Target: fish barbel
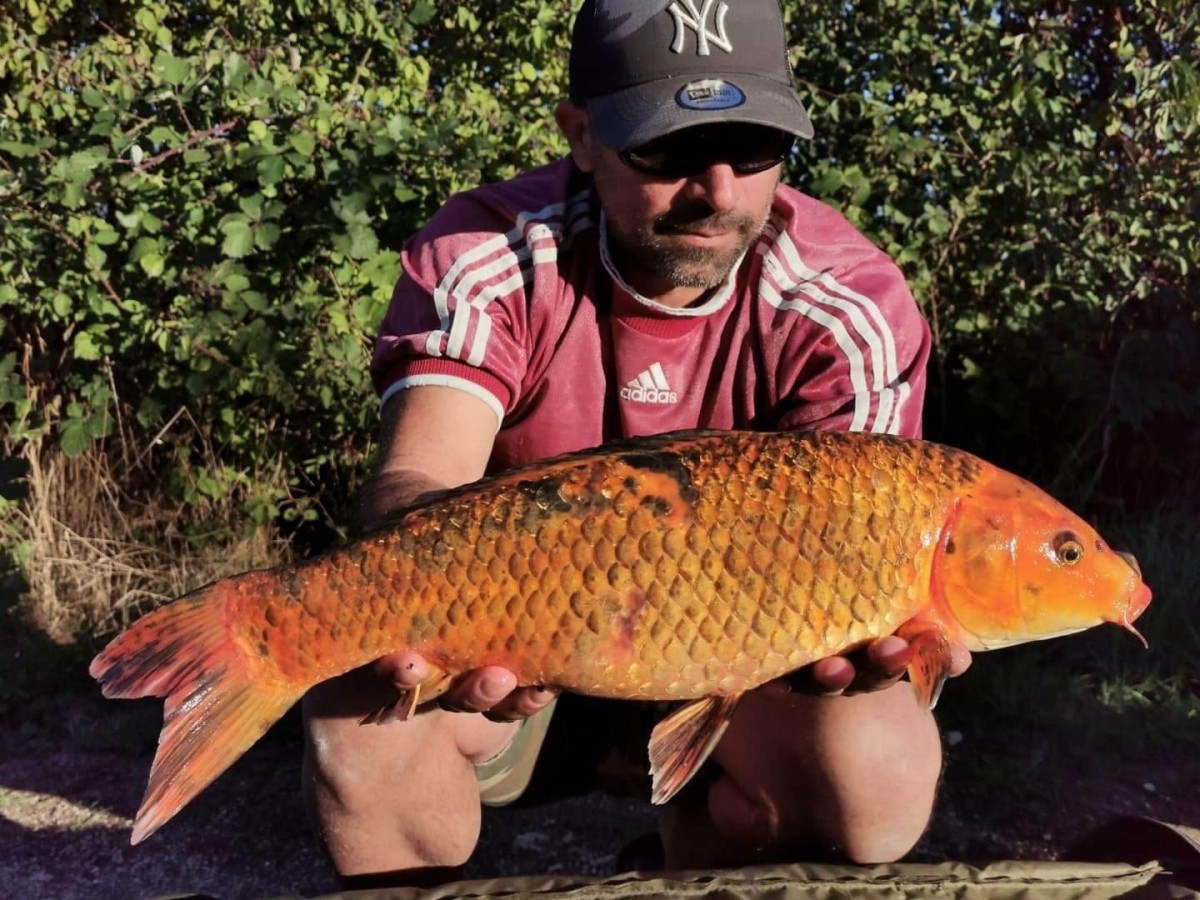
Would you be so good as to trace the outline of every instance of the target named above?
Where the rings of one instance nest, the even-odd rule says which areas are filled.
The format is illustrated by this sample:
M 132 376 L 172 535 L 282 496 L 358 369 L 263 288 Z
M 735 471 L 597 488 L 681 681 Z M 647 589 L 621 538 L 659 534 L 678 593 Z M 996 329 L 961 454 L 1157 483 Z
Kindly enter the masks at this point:
M 513 670 L 520 685 L 539 685 L 608 698 L 687 701 L 656 726 L 650 742 L 654 802 L 665 802 L 685 784 L 717 743 L 742 693 L 804 666 L 893 633 L 907 639 L 916 651 L 907 673 L 920 702 L 932 708 L 949 671 L 951 643 L 976 651 L 1078 631 L 1108 621 L 1129 629 L 1151 599 L 1139 573 L 1075 515 L 1032 484 L 964 452 L 928 442 L 859 433 L 694 432 L 637 439 L 569 455 L 475 482 L 406 511 L 391 528 L 305 562 L 225 578 L 145 615 L 110 643 L 89 667 L 107 697 L 165 696 L 163 732 L 131 838 L 134 844 L 151 834 L 225 770 L 311 687 L 399 649 L 414 649 L 430 662 L 432 676 L 396 706 L 402 719 L 468 669 L 494 664 Z

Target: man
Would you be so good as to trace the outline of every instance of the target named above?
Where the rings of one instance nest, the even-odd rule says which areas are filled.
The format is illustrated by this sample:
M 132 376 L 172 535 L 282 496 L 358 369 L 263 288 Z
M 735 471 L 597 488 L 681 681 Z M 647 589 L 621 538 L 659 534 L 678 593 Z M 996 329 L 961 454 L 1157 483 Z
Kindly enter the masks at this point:
M 369 530 L 422 496 L 513 466 L 618 438 L 692 427 L 777 429 L 840 428 L 918 435 L 930 333 L 895 265 L 833 210 L 778 183 L 794 137 L 811 138 L 809 118 L 793 91 L 777 1 L 586 0 L 575 24 L 570 64 L 571 98 L 555 114 L 572 150 L 569 159 L 454 198 L 404 247 L 404 271 L 379 337 L 372 373 L 382 396 L 382 445 L 374 475 L 362 498 L 362 525 Z M 676 868 L 831 855 L 863 862 L 892 860 L 909 851 L 927 824 L 941 763 L 937 726 L 898 679 L 908 659 L 908 645 L 893 636 L 848 659 L 824 660 L 793 680 L 766 685 L 743 700 L 710 768 L 663 817 L 666 866 Z M 314 690 L 306 700 L 306 795 L 337 870 L 349 886 L 449 879 L 478 841 L 481 800 L 507 803 L 523 791 L 549 720 L 563 730 L 580 722 L 564 696 L 552 718 L 550 690 L 516 689 L 513 673 L 493 667 L 467 674 L 441 704 L 400 725 L 360 727 L 358 719 L 426 676 L 426 663 L 404 652 Z M 593 735 L 573 746 L 589 752 L 600 738 Z

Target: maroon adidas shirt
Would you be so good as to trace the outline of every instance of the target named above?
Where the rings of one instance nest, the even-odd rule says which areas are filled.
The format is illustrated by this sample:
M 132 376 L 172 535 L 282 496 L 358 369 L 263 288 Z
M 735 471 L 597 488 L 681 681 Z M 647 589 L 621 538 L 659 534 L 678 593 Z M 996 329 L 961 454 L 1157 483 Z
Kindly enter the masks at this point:
M 454 196 L 402 250 L 404 270 L 377 340 L 371 374 L 384 402 L 397 391 L 416 385 L 446 385 L 472 393 L 493 409 L 499 426 L 489 472 L 613 440 L 685 428 L 822 429 L 865 430 L 919 437 L 930 333 L 897 266 L 832 208 L 785 186 L 778 187 L 767 227 L 722 286 L 700 307 L 674 311 L 638 295 L 622 281 L 609 262 L 601 213 L 588 178 L 567 159 L 505 182 Z

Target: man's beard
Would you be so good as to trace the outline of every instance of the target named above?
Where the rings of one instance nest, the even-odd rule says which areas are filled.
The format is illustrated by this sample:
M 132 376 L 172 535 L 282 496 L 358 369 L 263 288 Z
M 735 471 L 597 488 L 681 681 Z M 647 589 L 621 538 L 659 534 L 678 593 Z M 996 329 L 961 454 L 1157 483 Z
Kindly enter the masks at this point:
M 629 278 L 635 272 L 673 288 L 711 289 L 723 283 L 751 243 L 761 234 L 770 210 L 760 218 L 731 214 L 690 215 L 685 211 L 668 212 L 642 227 L 627 232 L 615 226 L 611 217 L 607 219 L 610 245 L 617 267 Z M 728 248 L 695 247 L 679 242 L 675 236 L 690 231 L 721 231 L 736 235 L 736 239 Z

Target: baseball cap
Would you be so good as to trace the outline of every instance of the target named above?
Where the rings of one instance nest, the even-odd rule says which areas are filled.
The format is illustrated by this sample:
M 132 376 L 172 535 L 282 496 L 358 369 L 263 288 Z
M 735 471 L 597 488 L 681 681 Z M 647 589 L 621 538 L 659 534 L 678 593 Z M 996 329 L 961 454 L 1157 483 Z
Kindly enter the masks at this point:
M 587 108 L 593 128 L 602 144 L 624 151 L 678 130 L 701 124 L 736 122 L 764 125 L 810 139 L 814 133 L 807 112 L 793 89 L 784 28 L 778 0 L 585 0 L 574 24 L 569 71 L 571 101 Z

